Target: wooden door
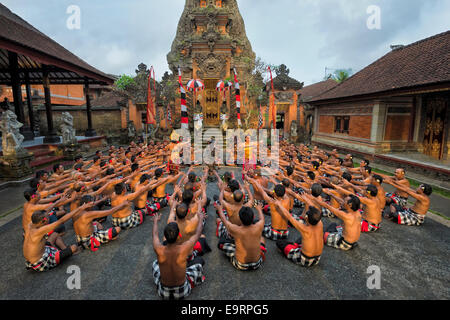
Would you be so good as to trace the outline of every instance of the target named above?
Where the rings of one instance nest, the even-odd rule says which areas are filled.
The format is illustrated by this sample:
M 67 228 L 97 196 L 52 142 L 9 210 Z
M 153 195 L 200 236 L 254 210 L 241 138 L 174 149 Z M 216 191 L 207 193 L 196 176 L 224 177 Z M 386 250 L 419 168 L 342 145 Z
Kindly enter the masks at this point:
M 424 153 L 432 157 L 440 160 L 443 156 L 446 125 L 445 120 L 447 112 L 448 101 L 445 97 L 437 96 L 432 96 L 424 98 L 425 116 L 425 128 L 423 145 Z

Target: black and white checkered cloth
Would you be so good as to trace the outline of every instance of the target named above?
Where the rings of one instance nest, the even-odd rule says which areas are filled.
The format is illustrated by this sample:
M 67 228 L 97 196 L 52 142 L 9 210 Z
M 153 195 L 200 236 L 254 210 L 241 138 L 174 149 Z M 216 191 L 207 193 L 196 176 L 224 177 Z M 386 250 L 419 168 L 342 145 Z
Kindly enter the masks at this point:
M 343 229 L 342 227 L 337 227 L 337 232 L 331 233 L 329 233 L 326 239 L 326 245 L 332 247 L 346 251 L 353 249 L 355 245 L 355 243 L 351 244 L 344 240 L 343 235 L 342 236 Z
M 113 226 L 118 227 L 122 229 L 128 229 L 136 227 L 143 223 L 144 219 L 144 216 L 141 211 L 133 211 L 133 213 L 128 216 L 124 218 L 112 218 L 112 222 Z
M 263 260 L 262 255 L 260 258 L 257 262 L 251 263 L 247 263 L 245 264 L 238 261 L 235 256 L 236 248 L 235 244 L 230 240 L 226 240 L 222 238 L 219 244 L 219 249 L 224 252 L 224 254 L 230 258 L 230 261 L 235 268 L 242 271 L 246 271 L 255 270 L 259 268 L 262 264 Z
M 33 264 L 27 261 L 25 264 L 27 269 L 32 269 L 38 272 L 43 272 L 51 269 L 56 267 L 59 263 L 59 250 L 53 247 L 49 246 L 45 246 L 44 252 L 43 255 L 39 261 Z
M 271 225 L 265 225 L 263 230 L 262 235 L 266 238 L 271 240 L 275 240 L 287 239 L 289 235 L 289 230 L 279 230 L 273 229 Z
M 379 230 L 381 224 L 374 224 L 367 221 L 363 219 L 361 223 L 361 232 L 374 232 Z
M 297 264 L 299 264 L 306 267 L 310 267 L 318 264 L 320 260 L 321 256 L 312 257 L 308 257 L 302 253 L 301 249 L 301 245 L 297 244 L 296 243 L 295 248 L 290 249 L 286 256 L 287 258 Z
M 398 224 L 406 225 L 411 226 L 419 226 L 423 224 L 425 219 L 425 215 L 422 215 L 415 212 L 411 209 L 407 208 L 403 211 L 398 212 Z
M 392 199 L 394 203 L 398 205 L 403 208 L 406 208 L 407 204 L 407 202 L 408 198 L 405 198 L 400 196 L 396 193 L 386 193 L 386 197 Z
M 157 287 L 158 295 L 162 298 L 166 300 L 179 300 L 184 298 L 188 296 L 191 292 L 194 287 L 199 285 L 205 281 L 205 278 L 203 274 L 203 267 L 200 263 L 192 265 L 186 268 L 186 280 L 183 285 L 176 287 L 167 287 L 162 285 L 161 281 L 161 277 L 159 265 L 157 260 L 155 260 L 152 265 L 154 281 Z
M 90 249 L 95 252 L 95 249 L 99 248 L 101 244 L 103 244 L 107 243 L 112 240 L 112 228 L 111 228 L 107 230 L 98 230 L 96 225 L 94 225 L 94 233 L 91 235 L 86 237 L 82 237 L 78 235 L 76 235 L 77 242 L 79 246 L 83 247 L 85 249 Z

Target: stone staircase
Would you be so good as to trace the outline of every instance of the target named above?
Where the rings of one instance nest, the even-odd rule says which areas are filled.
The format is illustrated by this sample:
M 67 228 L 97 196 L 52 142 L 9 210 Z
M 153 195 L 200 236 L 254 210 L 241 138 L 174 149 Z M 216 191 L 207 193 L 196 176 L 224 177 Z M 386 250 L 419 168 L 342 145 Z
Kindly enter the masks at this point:
M 30 152 L 33 153 L 34 157 L 33 161 L 30 162 L 30 166 L 35 169 L 38 169 L 49 166 L 60 161 L 64 159 L 64 156 L 55 154 L 56 149 L 50 145 L 39 145 L 37 146 L 29 147 L 25 148 Z

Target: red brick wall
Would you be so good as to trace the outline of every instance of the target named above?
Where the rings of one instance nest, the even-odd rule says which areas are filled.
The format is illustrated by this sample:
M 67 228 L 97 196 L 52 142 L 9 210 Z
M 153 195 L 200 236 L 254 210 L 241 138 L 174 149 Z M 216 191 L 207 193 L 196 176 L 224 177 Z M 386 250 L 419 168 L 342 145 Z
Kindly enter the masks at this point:
M 319 132 L 322 133 L 330 133 L 330 134 L 334 132 L 334 116 L 320 116 L 319 121 Z
M 373 116 L 350 116 L 349 131 L 349 136 L 355 137 L 359 138 L 370 139 L 371 135 L 372 117 Z
M 409 132 L 411 124 L 411 116 L 389 115 L 387 117 L 385 131 L 385 136 L 384 141 L 403 141 L 408 140 L 409 136 Z

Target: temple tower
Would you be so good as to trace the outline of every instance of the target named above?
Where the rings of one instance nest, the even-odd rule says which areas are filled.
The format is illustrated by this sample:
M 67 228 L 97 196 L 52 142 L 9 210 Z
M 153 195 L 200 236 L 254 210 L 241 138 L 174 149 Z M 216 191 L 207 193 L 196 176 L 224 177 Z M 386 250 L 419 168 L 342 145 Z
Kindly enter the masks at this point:
M 218 127 L 220 122 L 219 110 L 224 97 L 214 89 L 219 80 L 232 79 L 233 75 L 232 70 L 236 67 L 240 82 L 247 78 L 254 66 L 255 54 L 246 35 L 245 26 L 236 0 L 186 0 L 185 7 L 179 22 L 176 37 L 172 45 L 171 51 L 167 57 L 169 66 L 174 74 L 178 74 L 178 66 L 182 71 L 184 85 L 188 79 L 194 78 L 203 80 L 206 86 L 205 91 L 199 94 L 204 116 L 204 127 Z M 232 118 L 235 113 L 233 109 L 233 94 L 230 102 L 229 94 L 227 94 L 227 103 Z M 245 86 L 241 85 L 242 89 L 241 95 L 245 96 Z M 187 108 L 195 108 L 191 103 Z

